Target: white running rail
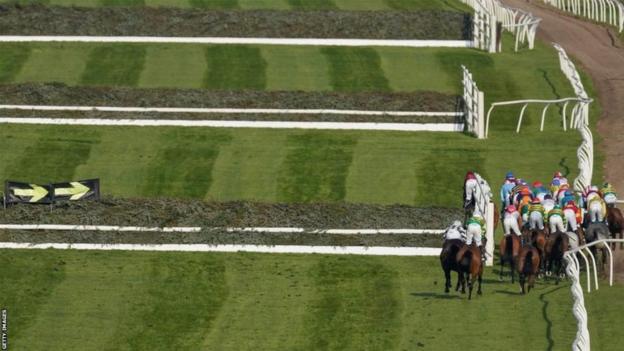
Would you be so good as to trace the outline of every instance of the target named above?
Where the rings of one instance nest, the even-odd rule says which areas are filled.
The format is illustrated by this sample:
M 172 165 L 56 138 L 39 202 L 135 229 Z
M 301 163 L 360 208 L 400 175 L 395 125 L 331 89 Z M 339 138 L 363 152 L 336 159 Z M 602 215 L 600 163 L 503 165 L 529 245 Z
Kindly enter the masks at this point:
M 486 137 L 484 113 L 484 92 L 479 90 L 471 72 L 462 64 L 463 80 L 463 90 L 465 125 L 467 131 L 474 134 L 477 138 L 482 139 Z
M 608 24 L 617 28 L 621 33 L 624 29 L 624 4 L 619 0 L 544 0 L 545 3 L 567 12 L 571 13 L 576 16 L 587 18 L 594 21 Z
M 567 125 L 574 129 L 578 130 L 582 137 L 582 142 L 577 152 L 578 159 L 579 175 L 574 182 L 574 187 L 576 191 L 580 192 L 590 185 L 593 173 L 593 136 L 589 126 L 589 105 L 593 101 L 588 95 L 584 87 L 579 74 L 573 62 L 570 60 L 565 51 L 560 45 L 553 43 L 554 48 L 558 51 L 560 62 L 560 68 L 571 84 L 576 96 L 566 98 L 549 100 L 539 99 L 529 99 L 510 101 L 492 103 L 485 118 L 485 127 L 484 136 L 486 139 L 489 133 L 490 118 L 493 111 L 497 106 L 515 105 L 523 105 L 519 117 L 516 132 L 519 134 L 525 112 L 527 108 L 530 104 L 543 104 L 541 118 L 540 131 L 543 131 L 546 114 L 550 106 L 554 104 L 563 104 L 562 113 L 562 119 L 563 129 L 567 131 Z M 566 117 L 567 107 L 571 102 L 573 106 L 569 122 L 570 123 L 566 123 Z
M 462 0 L 462 2 L 472 7 L 475 11 L 475 16 L 473 29 L 474 33 L 475 42 L 474 46 L 491 52 L 495 52 L 501 50 L 496 27 L 499 21 L 502 25 L 503 29 L 512 33 L 515 37 L 515 51 L 518 51 L 521 44 L 527 43 L 529 48 L 533 50 L 537 29 L 540 23 L 541 19 L 528 12 L 515 8 L 508 7 L 497 0 Z
M 609 264 L 609 285 L 613 286 L 613 255 L 609 243 L 624 243 L 624 239 L 603 239 L 579 247 L 568 251 L 563 255 L 566 262 L 566 272 L 572 283 L 571 290 L 574 302 L 573 307 L 573 313 L 577 321 L 578 330 L 573 345 L 573 350 L 578 351 L 590 351 L 590 336 L 588 328 L 588 321 L 587 312 L 584 303 L 584 298 L 583 291 L 580 280 L 580 263 L 576 254 L 580 254 L 585 264 L 587 280 L 587 293 L 591 292 L 591 287 L 592 275 L 596 290 L 599 288 L 598 283 L 598 275 L 596 265 L 596 259 L 589 248 L 602 244 L 605 247 L 608 254 Z M 591 258 L 591 266 L 588 260 L 586 254 Z

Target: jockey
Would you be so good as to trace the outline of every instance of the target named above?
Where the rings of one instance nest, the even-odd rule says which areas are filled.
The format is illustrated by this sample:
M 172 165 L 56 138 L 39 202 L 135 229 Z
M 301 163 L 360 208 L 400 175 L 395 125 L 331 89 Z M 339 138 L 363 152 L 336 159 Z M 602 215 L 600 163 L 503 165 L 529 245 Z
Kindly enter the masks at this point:
M 561 184 L 557 193 L 555 199 L 559 204 L 561 204 L 564 197 L 565 197 L 566 193 L 569 189 L 569 185 L 567 184 Z
M 525 187 L 521 189 L 519 194 L 518 195 L 517 204 L 515 205 L 519 208 L 521 208 L 531 203 L 532 197 L 530 189 L 527 187 Z
M 465 177 L 464 188 L 465 200 L 464 198 L 465 204 L 465 205 L 469 204 L 473 201 L 473 197 L 477 189 L 478 183 L 478 181 L 475 175 L 472 171 L 468 171 Z
M 560 185 L 561 185 L 559 179 L 555 179 L 551 182 L 550 189 L 551 193 L 553 197 L 557 197 L 556 196 L 558 193 Z
M 503 206 L 504 207 L 508 206 L 511 202 L 511 194 L 512 190 L 515 186 L 515 178 L 511 172 L 508 172 L 506 176 L 505 180 L 501 188 L 500 194 L 501 202 Z
M 598 196 L 590 199 L 588 205 L 588 209 L 590 223 L 600 222 L 604 222 L 607 213 L 606 209 L 606 205 L 603 199 Z
M 469 246 L 472 244 L 473 239 L 474 239 L 476 246 L 479 247 L 483 261 L 485 258 L 484 251 L 482 245 L 482 237 L 485 233 L 486 228 L 485 224 L 485 220 L 482 216 L 479 210 L 475 210 L 472 217 L 467 221 L 467 234 L 466 245 Z
M 510 235 L 512 231 L 519 236 L 521 235 L 520 226 L 522 225 L 520 213 L 519 213 L 514 205 L 510 205 L 506 207 L 503 217 L 504 235 L 506 236 Z
M 564 195 L 560 202 L 560 205 L 562 205 L 566 204 L 571 201 L 575 202 L 576 200 L 576 199 L 573 192 L 572 191 L 568 189 L 564 194 Z
M 606 182 L 607 183 L 604 183 L 602 188 L 600 192 L 605 202 L 608 207 L 613 207 L 616 205 L 617 199 L 617 195 L 614 189 L 610 183 Z
M 589 210 L 589 206 L 588 206 L 591 201 L 596 198 L 600 198 L 600 195 L 599 190 L 597 186 L 592 186 L 588 188 L 588 189 L 585 196 L 585 202 L 587 210 Z
M 568 179 L 564 177 L 560 171 L 558 171 L 554 173 L 553 178 L 553 182 L 556 180 L 558 180 L 560 185 L 567 184 L 569 184 Z
M 533 185 L 533 196 L 538 198 L 541 201 L 543 201 L 546 194 L 548 194 L 548 190 L 544 187 L 543 183 L 539 181 L 535 181 L 532 185 Z
M 539 230 L 544 230 L 544 209 L 543 205 L 539 201 L 539 199 L 533 199 L 528 209 L 529 217 L 529 225 L 531 230 L 535 230 L 535 229 L 539 228 Z
M 566 227 L 570 227 L 571 231 L 576 232 L 578 228 L 578 223 L 582 222 L 581 212 L 579 208 L 574 201 L 569 201 L 563 208 L 563 213 L 566 223 Z
M 463 227 L 461 222 L 457 220 L 447 228 L 444 234 L 444 240 L 452 240 L 456 239 L 461 241 L 464 242 L 466 241 L 466 231 Z
M 544 207 L 545 214 L 547 214 L 554 208 L 556 204 L 555 201 L 550 194 L 546 194 L 543 199 L 542 204 Z
M 551 235 L 552 234 L 558 231 L 565 232 L 566 228 L 563 211 L 559 205 L 556 205 L 548 214 L 548 221 Z

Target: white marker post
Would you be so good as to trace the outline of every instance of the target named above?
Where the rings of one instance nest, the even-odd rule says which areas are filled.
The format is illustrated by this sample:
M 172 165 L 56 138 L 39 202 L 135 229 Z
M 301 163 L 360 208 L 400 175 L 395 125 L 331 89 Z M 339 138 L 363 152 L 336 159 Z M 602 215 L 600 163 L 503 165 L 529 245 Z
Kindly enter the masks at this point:
M 490 201 L 487 205 L 486 218 L 486 250 L 487 254 L 486 261 L 486 266 L 493 266 L 494 248 L 494 216 L 496 215 L 495 210 L 494 203 Z

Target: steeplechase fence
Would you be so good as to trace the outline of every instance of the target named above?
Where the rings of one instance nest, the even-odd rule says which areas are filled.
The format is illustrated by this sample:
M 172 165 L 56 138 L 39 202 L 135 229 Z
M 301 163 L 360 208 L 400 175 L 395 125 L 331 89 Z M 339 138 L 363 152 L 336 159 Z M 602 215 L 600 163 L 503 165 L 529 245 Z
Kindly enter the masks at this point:
M 482 139 L 486 137 L 484 113 L 485 101 L 484 94 L 485 93 L 479 90 L 471 72 L 466 67 L 462 65 L 463 81 L 464 116 L 465 119 L 466 131 L 474 134 L 477 138 Z

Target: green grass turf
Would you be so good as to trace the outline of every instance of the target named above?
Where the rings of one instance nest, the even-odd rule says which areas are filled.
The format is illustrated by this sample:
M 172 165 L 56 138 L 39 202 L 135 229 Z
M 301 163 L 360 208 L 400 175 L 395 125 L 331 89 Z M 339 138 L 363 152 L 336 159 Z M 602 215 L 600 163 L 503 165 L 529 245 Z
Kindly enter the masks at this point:
M 16 75 L 21 71 L 22 67 L 26 61 L 29 57 L 31 50 L 29 47 L 20 45 L 14 45 L 10 44 L 2 48 L 7 51 L 0 57 L 0 81 L 6 82 L 14 80 Z
M 260 49 L 256 47 L 223 45 L 225 46 L 210 46 L 205 51 L 205 57 L 207 62 L 208 68 L 204 79 L 203 86 L 207 88 L 218 89 L 252 89 L 261 90 L 265 88 L 266 84 L 266 62 L 262 57 Z
M 131 86 L 136 86 L 144 66 L 146 51 L 145 46 L 127 45 L 109 45 L 96 47 L 91 51 L 81 78 L 81 84 L 88 85 L 108 85 Z M 57 62 L 64 65 L 63 61 Z
M 237 254 L 147 253 L 3 250 L 0 255 L 2 265 L 0 305 L 8 309 L 9 332 L 11 347 L 20 350 L 171 350 L 338 350 L 450 350 L 460 344 L 463 350 L 503 349 L 562 350 L 569 349 L 576 332 L 576 323 L 571 312 L 572 303 L 568 284 L 538 283 L 535 290 L 525 296 L 518 295 L 519 285 L 498 282 L 493 270 L 487 269 L 484 276 L 484 294 L 469 301 L 459 294 L 444 295 L 442 273 L 435 258 L 367 257 Z M 622 340 L 616 321 L 624 311 L 624 305 L 619 297 L 624 291 L 623 285 L 608 287 L 603 281 L 601 289 L 586 296 L 593 350 L 619 350 Z
M 576 150 L 581 140 L 576 132 L 562 133 L 557 108 L 550 108 L 545 133 L 538 133 L 540 110 L 529 107 L 521 134 L 513 133 L 520 106 L 496 110 L 492 117 L 490 140 L 482 141 L 457 133 L 316 132 L 272 130 L 187 129 L 182 132 L 173 128 L 106 128 L 34 126 L 6 126 L 0 129 L 0 148 L 16 151 L 0 154 L 0 163 L 8 166 L 0 169 L 0 178 L 44 182 L 101 176 L 105 192 L 125 196 L 176 196 L 223 200 L 302 201 L 342 201 L 449 206 L 459 206 L 457 192 L 466 169 L 478 168 L 496 187 L 499 177 L 510 169 L 525 178 L 547 180 L 555 169 L 570 169 L 572 178 L 576 173 Z M 144 69 L 135 84 L 139 86 L 190 86 L 193 77 L 203 77 L 216 88 L 239 89 L 249 88 L 358 91 L 383 90 L 412 91 L 427 89 L 450 93 L 461 93 L 459 64 L 466 64 L 472 71 L 488 102 L 535 97 L 551 98 L 571 95 L 571 87 L 560 71 L 557 57 L 552 49 L 538 43 L 536 50 L 511 53 L 508 46 L 502 54 L 490 55 L 472 50 L 448 49 L 339 49 L 297 48 L 290 53 L 284 47 L 202 46 L 180 46 L 187 57 L 205 50 L 206 66 L 168 63 L 176 74 L 158 76 L 157 67 L 173 60 L 169 46 L 131 46 L 145 49 Z M 41 48 L 58 49 L 56 45 L 11 46 L 0 52 L 0 60 L 5 66 L 22 67 L 5 73 L 5 82 L 20 82 L 33 65 L 24 53 Z M 117 75 L 125 81 L 113 84 L 125 85 L 139 73 L 122 76 L 113 69 L 123 59 L 121 54 L 92 58 L 82 76 L 90 75 L 99 85 L 106 78 Z M 312 55 L 314 66 L 295 64 L 286 68 L 287 62 Z M 600 181 L 602 174 L 602 155 L 597 152 L 594 180 Z M 305 135 L 316 135 L 329 143 L 321 145 L 306 139 Z M 591 116 L 593 125 L 600 108 L 594 107 Z M 79 46 L 93 51 L 103 51 L 97 46 Z M 60 65 L 51 65 L 50 71 L 61 72 Z M 162 182 L 154 178 L 153 173 L 164 175 Z M 178 154 L 188 156 L 189 160 L 177 159 Z M 80 151 L 66 156 L 68 150 Z M 588 81 L 590 95 L 595 96 Z
M 207 68 L 207 64 L 204 51 L 201 47 L 195 46 L 163 47 L 161 46 L 147 47 L 144 67 L 137 85 L 144 87 L 169 87 L 173 85 L 185 88 L 195 88 L 202 85 L 205 77 L 199 72 L 205 72 Z

